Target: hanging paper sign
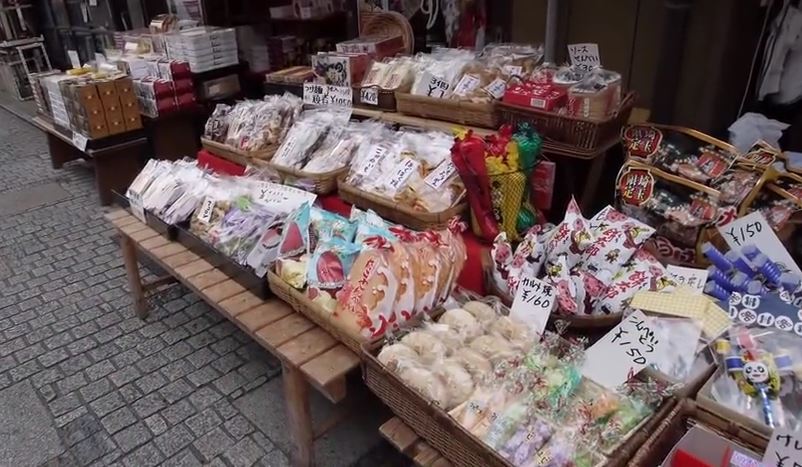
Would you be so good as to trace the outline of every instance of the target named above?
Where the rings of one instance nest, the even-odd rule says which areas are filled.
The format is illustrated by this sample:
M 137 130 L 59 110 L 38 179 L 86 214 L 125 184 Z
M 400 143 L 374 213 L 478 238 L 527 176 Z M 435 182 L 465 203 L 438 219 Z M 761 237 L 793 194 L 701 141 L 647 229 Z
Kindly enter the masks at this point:
M 73 50 L 68 50 L 67 52 L 72 68 L 81 68 L 81 64 L 79 55 L 78 55 L 77 51 Z
M 784 292 L 780 294 L 768 293 L 761 295 L 752 295 L 735 292 L 730 295 L 729 302 L 721 301 L 721 306 L 728 310 L 729 317 L 735 322 L 740 322 L 747 325 L 756 325 L 768 328 L 775 328 L 782 331 L 793 332 L 802 337 L 802 292 L 794 294 Z
M 348 107 L 352 107 L 353 103 L 353 91 L 351 87 L 347 86 L 337 86 L 324 84 L 310 83 L 308 82 L 303 84 L 303 102 L 310 105 L 319 106 Z
M 582 367 L 582 375 L 609 389 L 614 389 L 634 376 L 644 368 L 656 360 L 656 356 L 660 354 L 662 349 L 649 320 L 640 310 L 636 310 L 586 351 L 586 358 Z
M 792 467 L 802 465 L 802 431 L 793 431 L 784 427 L 778 427 L 773 432 L 770 439 L 762 460 L 762 465 L 766 467 Z
M 406 156 L 396 167 L 394 171 L 390 173 L 389 177 L 385 183 L 388 187 L 394 191 L 398 191 L 406 182 L 415 170 L 417 170 L 419 166 L 419 162 Z
M 422 82 L 427 84 L 427 97 L 443 98 L 450 88 L 450 84 L 445 80 L 439 77 L 437 77 L 426 71 L 421 78 Z
M 72 142 L 75 147 L 81 151 L 85 151 L 88 143 L 88 137 L 76 131 L 72 135 Z
M 256 192 L 256 199 L 263 205 L 274 208 L 282 212 L 288 212 L 297 208 L 306 202 L 312 203 L 316 200 L 316 195 L 293 187 L 269 182 L 262 182 Z
M 510 316 L 526 324 L 539 335 L 542 334 L 556 301 L 554 288 L 550 285 L 540 280 L 533 277 L 523 277 L 520 282 L 513 302 L 510 311 Z
M 442 187 L 456 172 L 456 168 L 451 160 L 445 160 L 426 176 L 424 181 L 427 185 L 436 190 Z
M 717 228 L 719 232 L 729 247 L 738 252 L 746 245 L 754 245 L 770 259 L 779 265 L 781 270 L 787 270 L 795 272 L 798 276 L 802 276 L 802 271 L 782 244 L 765 218 L 760 212 L 756 211 Z
M 601 66 L 599 50 L 598 44 L 592 43 L 569 44 L 568 47 L 569 57 L 572 65 L 581 69 L 590 70 Z
M 362 88 L 360 92 L 360 101 L 364 104 L 369 105 L 378 106 L 378 97 L 379 93 L 377 88 Z
M 371 152 L 369 156 L 363 160 L 356 170 L 356 173 L 361 176 L 366 177 L 370 175 L 376 167 L 378 165 L 382 162 L 388 153 L 389 149 L 386 145 L 380 144 L 371 148 Z
M 690 268 L 672 265 L 667 265 L 666 268 L 668 275 L 679 285 L 690 289 L 695 293 L 702 294 L 708 275 L 708 271 L 703 269 Z

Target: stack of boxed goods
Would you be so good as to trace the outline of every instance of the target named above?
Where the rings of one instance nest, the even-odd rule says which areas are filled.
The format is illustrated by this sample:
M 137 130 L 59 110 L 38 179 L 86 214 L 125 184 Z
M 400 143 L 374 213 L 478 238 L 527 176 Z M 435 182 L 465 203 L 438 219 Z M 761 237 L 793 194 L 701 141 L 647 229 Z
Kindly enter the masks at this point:
M 50 112 L 56 124 L 60 125 L 66 128 L 70 128 L 70 121 L 60 87 L 60 82 L 72 79 L 72 76 L 61 73 L 44 77 L 40 81 L 46 93 L 47 99 L 50 104 Z
M 62 74 L 57 70 L 52 70 L 48 71 L 29 74 L 29 80 L 30 80 L 34 98 L 37 108 L 38 113 L 47 115 L 50 114 L 50 107 L 48 91 L 43 86 L 41 81 L 44 77 Z
M 168 57 L 188 62 L 192 73 L 198 73 L 234 65 L 238 63 L 237 44 L 235 28 L 197 27 L 166 35 Z
M 95 139 L 141 128 L 142 126 L 131 79 L 127 77 L 115 77 L 106 79 L 83 79 L 72 81 L 64 81 L 61 86 L 64 99 L 72 130 L 86 136 L 91 139 Z
M 340 53 L 359 54 L 368 54 L 372 59 L 380 60 L 385 57 L 390 57 L 405 51 L 404 42 L 402 36 L 372 36 L 363 36 L 336 44 L 336 51 Z
M 139 101 L 139 108 L 142 114 L 154 118 L 181 109 L 190 108 L 195 105 L 196 101 L 190 68 L 188 63 L 180 60 L 151 57 L 147 58 L 131 57 L 121 57 L 117 62 L 118 68 L 127 72 L 132 76 L 135 94 Z
M 239 50 L 239 55 L 242 60 L 248 63 L 249 69 L 253 72 L 268 71 L 270 67 L 269 47 L 265 35 L 254 27 L 255 26 L 240 26 L 236 27 L 237 42 Z
M 271 65 L 271 69 L 281 69 L 288 66 L 300 64 L 305 62 L 306 55 L 301 51 L 299 46 L 302 42 L 296 36 L 288 35 L 269 37 L 267 41 L 269 62 Z

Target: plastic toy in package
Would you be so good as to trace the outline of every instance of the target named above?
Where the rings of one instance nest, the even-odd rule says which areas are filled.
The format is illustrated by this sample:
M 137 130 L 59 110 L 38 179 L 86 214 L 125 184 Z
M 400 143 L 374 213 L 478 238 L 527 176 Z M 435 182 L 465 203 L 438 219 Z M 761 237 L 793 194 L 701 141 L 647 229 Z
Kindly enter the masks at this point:
M 800 350 L 799 337 L 792 333 L 768 328 L 750 328 L 743 326 L 733 326 L 727 336 L 716 341 L 714 347 L 723 363 L 723 369 L 714 376 L 710 394 L 715 401 L 771 429 L 783 427 L 791 431 L 799 430 L 802 426 L 802 376 L 798 363 L 802 357 Z

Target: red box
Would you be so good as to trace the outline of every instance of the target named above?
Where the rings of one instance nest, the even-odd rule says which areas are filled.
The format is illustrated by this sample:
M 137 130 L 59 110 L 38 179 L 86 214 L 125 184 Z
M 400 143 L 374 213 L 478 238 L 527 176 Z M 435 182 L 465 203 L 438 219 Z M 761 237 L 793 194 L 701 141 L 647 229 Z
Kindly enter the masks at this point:
M 174 90 L 176 94 L 189 93 L 194 93 L 194 88 L 193 83 L 191 78 L 183 78 L 174 80 Z
M 552 111 L 558 108 L 565 106 L 567 98 L 567 94 L 564 90 L 545 84 L 527 82 L 519 85 L 514 85 L 507 88 L 503 98 L 503 102 L 521 106 L 536 108 L 540 110 Z
M 178 108 L 182 109 L 189 108 L 193 107 L 195 105 L 196 101 L 194 93 L 186 93 L 176 94 L 175 98 Z

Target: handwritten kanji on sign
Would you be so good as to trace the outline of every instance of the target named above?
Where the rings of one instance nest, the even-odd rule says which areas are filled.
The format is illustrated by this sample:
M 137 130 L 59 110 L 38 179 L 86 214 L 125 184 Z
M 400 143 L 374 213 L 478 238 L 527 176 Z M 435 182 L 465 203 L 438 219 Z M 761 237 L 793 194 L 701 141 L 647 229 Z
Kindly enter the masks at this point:
M 640 310 L 636 310 L 626 318 L 617 326 L 586 351 L 586 358 L 582 368 L 582 374 L 607 388 L 614 389 L 635 375 L 649 364 L 655 361 L 657 356 L 662 351 L 661 342 L 656 336 L 649 319 Z
M 510 316 L 528 325 L 534 331 L 538 334 L 542 334 L 555 304 L 556 292 L 552 286 L 540 280 L 533 277 L 522 277 L 510 310 Z
M 601 65 L 598 44 L 592 43 L 568 44 L 569 57 L 572 65 L 578 68 L 588 70 L 600 67 Z
M 769 444 L 764 454 L 763 463 L 764 467 L 802 467 L 802 432 L 798 431 L 794 432 L 784 427 L 779 427 L 774 430 L 769 441 Z

